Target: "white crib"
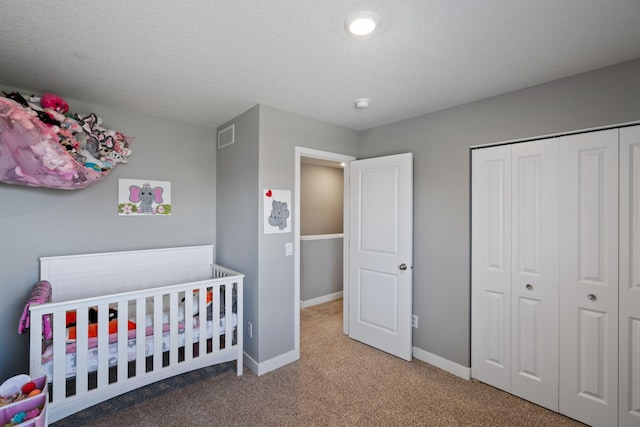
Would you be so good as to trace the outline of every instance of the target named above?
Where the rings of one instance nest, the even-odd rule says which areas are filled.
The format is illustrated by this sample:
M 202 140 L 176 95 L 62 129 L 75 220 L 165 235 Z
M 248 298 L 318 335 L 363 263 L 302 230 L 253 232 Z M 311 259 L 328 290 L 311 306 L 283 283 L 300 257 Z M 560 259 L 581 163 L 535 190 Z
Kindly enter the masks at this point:
M 54 422 L 90 406 L 137 388 L 172 376 L 215 364 L 236 361 L 238 375 L 242 374 L 243 365 L 242 326 L 242 293 L 243 275 L 213 263 L 213 245 L 40 258 L 41 279 L 51 282 L 53 302 L 30 306 L 30 373 L 32 377 L 46 373 L 49 379 L 51 396 L 48 408 L 48 422 Z M 52 326 L 52 340 L 43 340 L 43 319 L 46 315 Z M 67 326 L 70 312 L 75 316 L 75 340 L 69 332 Z M 89 310 L 97 314 L 97 323 L 89 321 Z M 117 320 L 109 321 L 110 309 L 117 314 Z

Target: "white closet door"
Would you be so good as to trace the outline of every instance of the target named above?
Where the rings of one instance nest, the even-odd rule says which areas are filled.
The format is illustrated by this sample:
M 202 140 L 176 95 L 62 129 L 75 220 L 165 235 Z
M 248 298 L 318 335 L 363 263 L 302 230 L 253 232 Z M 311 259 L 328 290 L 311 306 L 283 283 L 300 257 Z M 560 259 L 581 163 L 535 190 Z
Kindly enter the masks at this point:
M 640 126 L 620 129 L 620 295 L 619 301 L 620 321 L 620 411 L 619 426 L 640 426 Z
M 512 145 L 512 291 L 511 328 L 511 393 L 552 410 L 558 411 L 558 231 L 558 140 L 552 139 Z
M 510 391 L 510 363 L 511 333 L 510 329 L 511 307 L 511 146 L 502 146 L 472 151 L 472 326 L 472 377 L 506 391 Z
M 559 138 L 560 161 L 560 322 L 560 367 L 559 371 L 560 389 L 559 404 L 561 413 L 594 426 L 616 426 L 618 411 L 618 321 L 618 129 Z

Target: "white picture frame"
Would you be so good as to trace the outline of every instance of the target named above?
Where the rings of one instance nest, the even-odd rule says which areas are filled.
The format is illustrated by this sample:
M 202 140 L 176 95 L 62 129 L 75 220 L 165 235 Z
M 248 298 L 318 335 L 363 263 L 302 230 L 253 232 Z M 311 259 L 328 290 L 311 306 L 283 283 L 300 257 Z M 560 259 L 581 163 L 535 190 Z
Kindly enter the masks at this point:
M 292 217 L 291 212 L 292 207 L 291 202 L 291 190 L 283 190 L 265 189 L 263 193 L 264 223 L 264 234 L 288 233 L 291 232 L 291 221 Z
M 171 199 L 171 181 L 166 181 L 135 179 L 119 179 L 118 190 L 118 216 L 166 216 L 171 215 L 172 210 Z

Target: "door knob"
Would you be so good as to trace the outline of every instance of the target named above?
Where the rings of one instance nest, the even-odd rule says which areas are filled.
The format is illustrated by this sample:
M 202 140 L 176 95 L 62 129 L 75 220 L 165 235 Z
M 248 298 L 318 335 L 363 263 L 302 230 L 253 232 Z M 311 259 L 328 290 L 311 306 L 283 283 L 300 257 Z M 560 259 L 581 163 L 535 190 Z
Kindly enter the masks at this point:
M 526 289 L 530 291 L 533 290 L 533 286 L 530 284 L 526 284 Z
M 407 266 L 405 263 L 402 263 L 399 267 L 400 271 L 401 269 L 402 271 L 407 270 L 408 267 Z
M 596 295 L 592 294 L 588 294 L 587 298 L 591 301 L 593 302 L 597 301 L 597 299 Z

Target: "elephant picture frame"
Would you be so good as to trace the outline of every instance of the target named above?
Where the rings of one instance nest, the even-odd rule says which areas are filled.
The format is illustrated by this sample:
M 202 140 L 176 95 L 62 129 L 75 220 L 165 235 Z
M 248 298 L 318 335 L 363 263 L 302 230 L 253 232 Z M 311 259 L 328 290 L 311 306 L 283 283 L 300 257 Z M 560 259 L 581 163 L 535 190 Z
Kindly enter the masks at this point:
M 119 179 L 118 190 L 118 216 L 164 216 L 171 215 L 172 206 L 171 203 L 171 181 L 164 181 L 137 179 Z

